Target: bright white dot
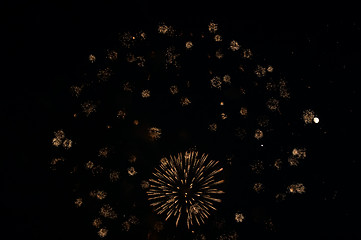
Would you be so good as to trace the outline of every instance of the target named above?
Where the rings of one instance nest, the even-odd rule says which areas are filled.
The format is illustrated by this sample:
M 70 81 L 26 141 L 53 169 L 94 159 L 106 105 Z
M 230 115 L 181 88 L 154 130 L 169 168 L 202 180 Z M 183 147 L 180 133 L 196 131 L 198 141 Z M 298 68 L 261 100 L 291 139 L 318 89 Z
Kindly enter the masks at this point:
M 319 118 L 315 117 L 314 117 L 313 121 L 315 122 L 313 123 L 319 123 Z
M 265 145 L 261 144 L 261 148 L 262 147 Z

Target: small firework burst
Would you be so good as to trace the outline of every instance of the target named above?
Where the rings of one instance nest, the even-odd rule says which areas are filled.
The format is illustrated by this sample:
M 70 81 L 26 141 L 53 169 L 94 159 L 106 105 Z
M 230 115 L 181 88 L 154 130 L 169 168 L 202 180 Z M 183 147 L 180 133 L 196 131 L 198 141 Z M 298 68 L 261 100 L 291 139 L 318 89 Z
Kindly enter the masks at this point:
M 123 110 L 119 110 L 117 113 L 117 118 L 122 119 L 124 120 L 126 116 L 126 112 Z
M 169 89 L 172 95 L 174 95 L 178 93 L 179 91 L 177 86 L 175 85 L 174 85 L 169 88 Z
M 107 53 L 107 59 L 114 61 L 118 58 L 118 53 L 114 50 L 108 50 Z
M 137 174 L 137 172 L 133 166 L 131 168 L 130 166 L 127 170 L 129 176 L 135 176 L 133 175 Z
M 217 124 L 216 123 L 212 123 L 211 125 L 210 123 L 208 129 L 213 132 L 217 131 Z
M 207 155 L 198 156 L 198 152 L 191 151 L 184 154 L 179 153 L 177 157 L 172 156 L 163 161 L 153 174 L 154 178 L 149 180 L 151 184 L 147 193 L 150 204 L 158 214 L 166 214 L 166 221 L 172 216 L 176 216 L 176 227 L 182 217 L 185 221 L 189 229 L 195 222 L 199 225 L 205 222 L 209 215 L 211 209 L 216 210 L 214 203 L 222 201 L 216 196 L 225 192 L 218 189 L 218 185 L 224 182 L 221 180 L 216 181 L 217 174 L 223 170 L 223 168 L 217 168 L 218 161 L 211 160 L 207 161 Z
M 65 139 L 65 134 L 63 130 L 59 130 L 55 132 L 54 133 L 55 136 L 52 141 L 53 145 L 53 146 L 58 147 L 62 144 L 64 137 Z
M 83 111 L 87 117 L 91 114 L 91 113 L 96 112 L 96 105 L 90 101 L 88 101 L 86 102 L 81 105 Z
M 117 214 L 116 213 L 113 209 L 109 204 L 106 204 L 102 206 L 99 213 L 100 213 L 100 215 L 106 218 L 112 219 L 116 219 L 117 218 Z
M 193 47 L 193 43 L 191 41 L 187 41 L 185 45 L 187 49 L 191 49 Z
M 99 228 L 102 224 L 102 220 L 99 218 L 97 218 L 93 220 L 92 224 L 94 227 Z
M 79 97 L 81 92 L 82 91 L 84 86 L 71 86 L 70 89 L 73 96 Z
M 149 98 L 150 96 L 150 91 L 146 89 L 142 91 L 141 96 L 144 98 Z
M 60 162 L 64 162 L 64 158 L 62 157 L 57 157 L 53 158 L 50 162 L 51 167 L 54 171 L 56 168 L 56 167 L 59 163 Z
M 96 59 L 95 55 L 91 54 L 90 54 L 88 58 L 91 63 L 94 63 Z
M 262 192 L 264 189 L 264 185 L 262 183 L 258 182 L 259 183 L 255 183 L 253 186 L 253 190 L 258 193 Z
M 241 107 L 240 112 L 241 115 L 243 116 L 247 116 L 248 112 L 247 108 L 245 107 Z
M 243 58 L 250 59 L 252 56 L 253 55 L 251 50 L 249 49 L 244 49 L 243 52 Z
M 287 187 L 288 192 L 294 194 L 296 193 L 301 194 L 305 193 L 306 189 L 305 186 L 301 183 L 295 183 L 297 184 L 292 184 Z
M 280 159 L 276 159 L 273 165 L 277 170 L 280 170 L 282 165 L 282 160 Z
M 272 98 L 270 98 L 266 103 L 267 108 L 271 111 L 276 112 L 274 111 L 279 111 L 279 100 Z
M 113 171 L 109 173 L 109 179 L 111 182 L 115 182 L 119 180 L 120 176 L 120 175 L 119 171 Z
M 309 109 L 308 109 L 304 111 L 303 112 L 303 119 L 306 125 L 307 124 L 311 124 L 314 120 L 315 116 L 315 112 L 313 110 Z
M 217 35 L 214 36 L 214 40 L 217 42 L 221 42 L 222 41 L 222 37 L 221 36 L 217 34 Z
M 182 107 L 187 106 L 191 103 L 191 102 L 189 98 L 187 97 L 182 97 L 180 101 L 181 106 L 184 106 Z
M 105 147 L 101 148 L 98 152 L 98 156 L 103 158 L 107 158 L 109 154 L 110 150 L 108 147 Z
M 82 198 L 78 198 L 74 201 L 76 202 L 74 202 L 77 207 L 81 207 L 83 204 L 83 199 Z
M 158 33 L 163 34 L 171 35 L 174 34 L 174 30 L 172 26 L 168 26 L 164 24 L 160 24 L 158 27 Z
M 224 55 L 221 49 L 218 49 L 215 54 L 216 58 L 221 59 L 222 59 Z
M 144 189 L 148 189 L 150 185 L 148 181 L 144 180 L 141 182 L 141 188 Z
M 217 88 L 220 89 L 222 85 L 222 81 L 220 77 L 216 76 L 214 77 L 210 80 L 211 84 L 212 89 L 213 88 Z
M 254 138 L 256 138 L 258 140 L 262 138 L 263 138 L 264 134 L 262 130 L 258 129 L 255 130 Z
M 232 51 L 236 51 L 240 49 L 240 46 L 238 42 L 234 40 L 232 40 L 230 44 L 230 48 Z
M 210 22 L 210 25 L 209 23 L 208 28 L 209 32 L 214 33 L 218 30 L 218 24 L 214 23 L 215 22 Z
M 235 213 L 235 221 L 239 223 L 243 222 L 243 221 L 245 218 L 243 214 L 241 213 L 237 213 L 239 212 Z
M 149 138 L 153 141 L 158 140 L 161 136 L 162 132 L 161 129 L 154 127 L 152 127 L 148 129 L 148 134 Z
M 228 118 L 228 115 L 225 113 L 221 113 L 221 119 L 224 120 Z
M 223 76 L 223 82 L 230 84 L 231 83 L 231 79 L 230 75 L 227 74 Z
M 107 237 L 108 231 L 106 228 L 102 228 L 100 229 L 99 229 L 98 233 L 99 237 L 104 238 L 106 235 Z
M 108 80 L 111 76 L 112 74 L 112 70 L 108 67 L 104 69 L 100 69 L 97 74 L 97 76 L 100 82 L 104 82 Z

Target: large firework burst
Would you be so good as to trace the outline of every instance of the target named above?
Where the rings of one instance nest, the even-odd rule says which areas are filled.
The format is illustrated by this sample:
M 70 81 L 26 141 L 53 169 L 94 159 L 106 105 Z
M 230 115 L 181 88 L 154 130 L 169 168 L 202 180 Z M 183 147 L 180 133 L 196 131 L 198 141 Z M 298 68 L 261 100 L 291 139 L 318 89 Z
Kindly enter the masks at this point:
M 147 194 L 151 202 L 151 206 L 155 207 L 155 211 L 159 214 L 165 214 L 167 221 L 172 215 L 176 217 L 176 227 L 181 218 L 185 219 L 188 229 L 196 222 L 199 225 L 205 222 L 209 215 L 211 209 L 216 210 L 214 203 L 222 201 L 217 196 L 225 192 L 218 189 L 218 185 L 225 181 L 217 179 L 218 175 L 216 175 L 224 169 L 218 167 L 218 161 L 211 160 L 207 160 L 208 155 L 203 154 L 199 157 L 198 152 L 191 151 L 184 154 L 180 153 L 176 156 L 170 156 L 170 158 L 162 158 L 159 168 L 156 168 L 153 174 L 155 178 L 150 180 L 151 184 Z

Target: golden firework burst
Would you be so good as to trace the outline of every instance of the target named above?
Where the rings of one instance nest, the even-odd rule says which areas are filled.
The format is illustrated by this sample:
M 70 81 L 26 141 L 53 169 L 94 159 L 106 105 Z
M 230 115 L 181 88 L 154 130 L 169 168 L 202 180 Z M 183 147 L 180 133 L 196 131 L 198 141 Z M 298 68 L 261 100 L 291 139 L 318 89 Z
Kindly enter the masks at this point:
M 163 158 L 158 168 L 156 168 L 153 174 L 154 178 L 150 179 L 150 187 L 147 193 L 150 204 L 154 209 L 157 214 L 165 214 L 167 220 L 172 216 L 176 217 L 176 226 L 178 226 L 179 222 L 184 220 L 189 228 L 196 222 L 199 225 L 205 222 L 209 215 L 211 210 L 216 210 L 214 202 L 221 202 L 217 195 L 225 193 L 217 187 L 225 181 L 219 180 L 218 173 L 224 169 L 217 166 L 219 161 L 207 160 L 208 155 L 203 154 L 199 157 L 198 152 L 191 151 L 184 154 L 180 153 L 176 156 L 170 156 L 170 158 Z

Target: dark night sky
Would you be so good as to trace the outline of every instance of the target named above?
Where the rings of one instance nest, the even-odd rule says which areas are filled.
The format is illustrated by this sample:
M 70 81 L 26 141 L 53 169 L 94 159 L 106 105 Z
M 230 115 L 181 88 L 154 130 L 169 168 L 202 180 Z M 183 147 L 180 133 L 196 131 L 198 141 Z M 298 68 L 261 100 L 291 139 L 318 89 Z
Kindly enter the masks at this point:
M 306 85 L 312 85 L 312 90 L 294 89 L 294 94 L 301 97 L 307 95 L 305 105 L 309 104 L 320 113 L 323 129 L 328 133 L 310 140 L 317 161 L 307 168 L 307 174 L 312 181 L 310 189 L 292 214 L 283 212 L 277 217 L 284 218 L 284 226 L 277 235 L 292 237 L 299 234 L 297 227 L 306 236 L 316 236 L 322 238 L 337 236 L 346 239 L 361 239 L 360 199 L 357 195 L 360 181 L 359 177 L 360 161 L 356 154 L 358 145 L 358 122 L 356 118 L 360 91 L 356 84 L 360 79 L 361 49 L 361 23 L 350 10 L 337 14 L 316 15 L 316 9 L 309 14 L 303 9 L 296 13 L 295 6 L 286 12 L 276 8 L 245 6 L 239 10 L 231 9 L 232 5 L 188 7 L 185 3 L 174 6 L 137 0 L 118 6 L 113 2 L 75 4 L 71 1 L 40 1 L 5 4 L 2 15 L 3 62 L 1 96 L 3 126 L 2 137 L 5 141 L 0 167 L 1 176 L 2 236 L 6 239 L 68 239 L 97 238 L 84 219 L 85 213 L 73 206 L 72 183 L 59 173 L 50 171 L 49 162 L 52 149 L 50 143 L 53 131 L 67 119 L 69 99 L 65 95 L 71 82 L 79 71 L 79 65 L 91 50 L 100 48 L 109 41 L 111 34 L 130 27 L 148 27 L 164 20 L 185 28 L 189 26 L 207 24 L 211 20 L 219 21 L 227 33 L 234 32 L 240 40 L 264 55 L 267 59 L 283 71 L 288 79 L 295 79 Z M 259 237 L 268 236 L 267 233 L 259 233 Z M 177 11 L 171 18 L 172 11 Z

